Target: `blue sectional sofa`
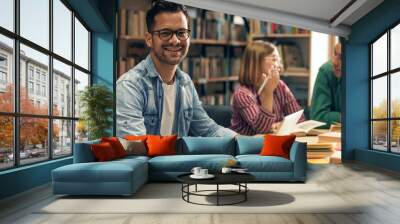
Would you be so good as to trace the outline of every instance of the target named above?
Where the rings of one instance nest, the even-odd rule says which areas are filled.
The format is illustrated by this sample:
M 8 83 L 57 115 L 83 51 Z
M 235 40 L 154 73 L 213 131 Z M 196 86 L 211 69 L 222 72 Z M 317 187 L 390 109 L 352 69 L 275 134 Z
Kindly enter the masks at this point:
M 256 181 L 265 182 L 283 181 L 288 182 L 305 182 L 307 165 L 306 158 L 306 144 L 297 142 L 293 143 L 290 153 L 290 159 L 272 156 L 258 156 L 263 144 L 263 137 L 249 137 L 241 136 L 236 138 L 222 137 L 185 137 L 178 140 L 177 145 L 177 155 L 152 157 L 140 156 L 129 156 L 121 159 L 105 162 L 96 162 L 90 148 L 90 144 L 99 143 L 95 141 L 75 144 L 74 163 L 56 169 L 52 171 L 53 194 L 84 195 L 129 195 L 133 194 L 148 181 L 175 181 L 178 175 L 189 172 L 194 167 L 199 166 L 208 169 L 212 172 L 217 172 L 232 159 L 236 160 L 241 167 L 246 169 L 256 177 Z

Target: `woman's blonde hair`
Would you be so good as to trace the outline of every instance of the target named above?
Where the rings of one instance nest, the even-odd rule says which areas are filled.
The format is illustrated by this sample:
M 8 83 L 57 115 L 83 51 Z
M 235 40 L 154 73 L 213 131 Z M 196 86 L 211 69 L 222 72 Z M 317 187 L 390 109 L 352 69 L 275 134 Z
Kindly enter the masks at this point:
M 240 68 L 239 76 L 239 80 L 240 84 L 250 86 L 254 85 L 257 79 L 257 76 L 260 75 L 262 62 L 265 57 L 273 53 L 277 46 L 269 42 L 261 41 L 254 41 L 256 42 L 251 42 L 247 45 L 242 58 Z

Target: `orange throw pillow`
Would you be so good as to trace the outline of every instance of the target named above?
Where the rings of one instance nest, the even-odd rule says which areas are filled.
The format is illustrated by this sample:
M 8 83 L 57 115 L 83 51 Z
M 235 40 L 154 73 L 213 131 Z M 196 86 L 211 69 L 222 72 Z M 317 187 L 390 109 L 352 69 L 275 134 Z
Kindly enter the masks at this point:
M 124 139 L 132 141 L 140 140 L 144 142 L 145 142 L 148 136 L 149 135 L 134 136 L 136 135 L 126 135 L 125 134 Z
M 120 142 L 118 138 L 116 137 L 103 137 L 101 140 L 101 142 L 106 142 L 110 143 L 114 151 L 117 158 L 121 158 L 126 156 L 126 152 L 123 146 Z
M 289 135 L 283 136 L 266 134 L 264 138 L 264 142 L 263 147 L 260 153 L 260 155 L 265 156 L 278 156 L 283 157 L 289 159 L 290 151 L 290 149 L 296 137 L 295 135 Z
M 148 135 L 146 142 L 147 142 L 148 152 L 148 156 L 152 157 L 164 155 L 176 155 L 176 147 L 177 135 L 169 136 L 162 136 L 150 135 L 149 137 Z
M 91 145 L 91 149 L 97 161 L 103 162 L 104 161 L 108 161 L 116 159 L 117 157 L 113 148 L 111 144 L 107 142 L 103 142 L 98 144 L 93 144 Z

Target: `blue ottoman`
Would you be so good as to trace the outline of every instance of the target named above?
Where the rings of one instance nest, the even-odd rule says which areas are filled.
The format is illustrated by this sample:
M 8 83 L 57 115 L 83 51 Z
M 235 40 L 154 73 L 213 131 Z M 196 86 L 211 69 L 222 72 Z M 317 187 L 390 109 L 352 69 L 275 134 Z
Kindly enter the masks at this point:
M 148 181 L 148 168 L 147 157 L 133 156 L 118 160 L 105 162 L 76 163 L 60 167 L 52 171 L 53 187 L 53 193 L 56 194 L 81 195 L 130 195 L 134 193 L 143 185 Z

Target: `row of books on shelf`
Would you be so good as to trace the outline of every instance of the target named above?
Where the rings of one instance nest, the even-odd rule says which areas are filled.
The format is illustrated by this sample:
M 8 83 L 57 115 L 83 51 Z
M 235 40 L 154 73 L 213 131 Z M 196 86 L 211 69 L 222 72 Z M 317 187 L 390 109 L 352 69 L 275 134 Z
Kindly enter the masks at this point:
M 180 68 L 191 76 L 192 80 L 197 81 L 205 81 L 211 78 L 223 77 L 234 76 L 238 76 L 240 66 L 237 66 L 241 63 L 239 58 L 230 58 L 232 59 L 225 58 L 209 57 L 211 58 L 199 57 L 188 57 L 190 58 L 185 58 L 181 64 Z M 127 57 L 125 58 L 121 58 L 118 60 L 119 72 L 119 76 L 120 76 L 132 68 L 144 58 L 134 57 Z M 229 66 L 230 62 L 232 65 L 231 74 L 229 71 Z
M 203 19 L 200 17 L 189 17 L 189 26 L 191 29 L 191 38 L 196 39 L 204 39 L 225 40 L 229 40 L 229 24 L 225 19 L 223 14 L 217 19 L 207 19 Z M 207 16 L 210 13 L 206 13 Z
M 195 74 L 196 78 L 198 73 L 201 78 L 212 76 L 216 75 L 206 75 L 209 73 L 218 75 L 215 76 L 220 76 L 231 75 L 236 76 L 239 74 L 240 66 L 240 61 L 244 51 L 244 48 L 240 47 L 236 47 L 228 49 L 230 51 L 228 55 L 226 49 L 222 46 L 206 46 L 192 45 L 189 52 L 188 57 L 189 59 L 185 59 L 183 67 L 185 68 L 184 71 L 186 71 L 190 74 Z M 284 42 L 276 44 L 282 59 L 283 65 L 285 69 L 285 74 L 290 75 L 290 73 L 301 73 L 308 77 L 309 70 L 305 64 L 305 60 L 300 47 L 296 42 Z M 222 58 L 218 60 L 214 59 L 208 60 L 203 58 L 215 58 L 214 57 Z M 204 59 L 195 59 L 195 60 L 189 58 L 202 58 Z M 226 63 L 228 62 L 227 58 L 230 58 L 230 63 Z M 230 65 L 230 71 L 226 69 Z M 197 70 L 197 65 L 201 68 Z M 205 60 L 207 62 L 201 62 Z M 200 71 L 206 71 L 204 73 Z
M 192 80 L 203 82 L 201 81 L 207 82 L 208 79 L 213 78 L 224 77 L 239 76 L 241 59 L 239 58 L 228 58 L 206 57 L 187 57 L 181 62 L 180 68 L 185 72 L 191 76 Z M 124 58 L 120 58 L 118 61 L 119 71 L 119 76 L 135 66 L 137 64 L 144 58 L 142 57 L 133 56 L 129 57 Z M 299 98 L 303 98 L 306 99 L 307 97 L 308 86 L 300 85 L 296 84 L 291 87 L 292 92 Z M 289 88 L 292 85 L 288 84 Z
M 191 38 L 196 39 L 202 39 L 223 40 L 246 41 L 247 33 L 244 23 L 239 23 L 232 20 L 232 16 L 227 15 L 223 13 L 214 12 L 198 9 L 191 8 L 189 11 L 189 26 L 191 30 Z M 147 30 L 146 25 L 146 16 L 145 12 L 141 10 L 125 9 L 120 9 L 120 35 L 122 36 L 129 35 L 127 36 L 143 37 Z
M 240 58 L 229 58 L 207 57 L 188 57 L 183 60 L 180 68 L 191 76 L 192 80 L 206 80 L 210 78 L 219 77 L 238 76 L 240 67 Z
M 140 10 L 126 9 L 121 9 L 120 12 L 120 30 L 119 34 L 123 36 L 126 35 L 139 37 L 144 37 L 145 32 L 147 31 L 146 24 L 146 15 L 145 11 Z
M 210 77 L 215 76 L 238 75 L 240 68 L 240 60 L 244 49 L 239 47 L 231 49 L 231 53 L 229 56 L 225 54 L 225 48 L 220 46 L 206 46 L 202 47 L 193 45 L 190 49 L 188 56 L 183 60 L 182 66 L 187 73 L 192 74 L 204 74 L 202 76 Z M 282 58 L 283 65 L 285 69 L 285 74 L 296 73 L 301 73 L 308 74 L 309 70 L 305 65 L 305 60 L 301 51 L 301 48 L 295 43 L 289 42 L 287 43 L 282 43 L 277 45 L 278 50 Z M 149 50 L 146 46 L 129 46 L 127 49 L 127 57 L 143 58 L 148 54 Z M 200 66 L 199 70 L 195 69 Z M 229 71 L 229 66 L 231 67 L 230 72 Z
M 283 25 L 262 21 L 257 20 L 253 19 L 249 19 L 249 34 L 254 35 L 263 35 L 284 34 L 308 34 L 311 32 L 310 31 L 303 29 L 300 28 Z
M 267 22 L 257 20 L 253 19 L 249 19 L 249 33 L 252 34 L 256 34 L 256 35 L 260 34 L 264 34 L 268 33 L 268 27 L 269 23 Z
M 210 95 L 206 95 L 202 96 L 199 97 L 201 102 L 205 105 L 224 105 L 225 94 L 214 94 Z
M 269 33 L 272 34 L 309 34 L 310 32 L 310 31 L 300 28 L 290 26 L 282 25 L 274 23 L 270 23 L 269 26 Z
M 188 7 L 189 22 L 189 26 L 192 30 L 191 37 L 194 39 L 206 39 L 221 40 L 246 41 L 247 36 L 247 32 L 245 27 L 243 18 L 241 17 L 233 16 L 219 12 L 215 12 L 196 8 Z
M 188 12 L 189 16 L 189 27 L 193 30 L 191 34 L 192 38 L 203 39 L 226 40 L 246 41 L 247 35 L 247 31 L 242 17 L 228 15 L 223 13 L 194 8 L 189 8 Z M 144 36 L 146 29 L 146 14 L 144 10 L 124 9 L 120 9 L 120 35 L 139 36 Z M 307 34 L 311 32 L 300 28 L 277 24 L 253 19 L 248 19 L 249 29 L 249 34 L 253 34 L 257 35 L 264 34 Z

